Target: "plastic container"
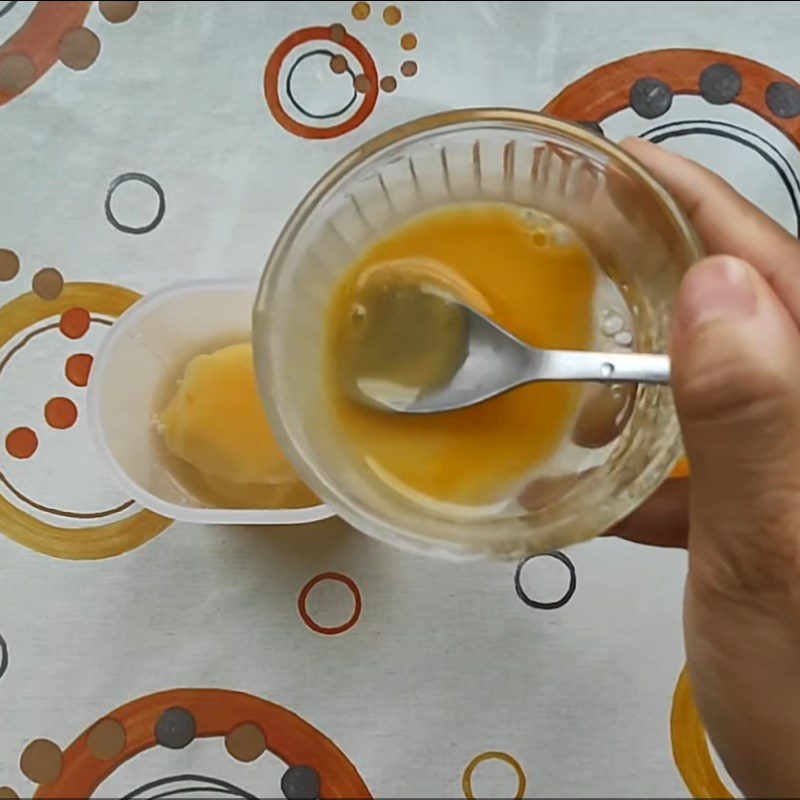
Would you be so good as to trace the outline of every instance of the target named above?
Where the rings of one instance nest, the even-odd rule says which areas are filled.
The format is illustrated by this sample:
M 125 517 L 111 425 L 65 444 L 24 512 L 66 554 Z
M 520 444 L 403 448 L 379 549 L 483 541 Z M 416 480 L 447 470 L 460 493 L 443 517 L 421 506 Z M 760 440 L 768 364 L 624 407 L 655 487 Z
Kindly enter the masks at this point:
M 427 210 L 452 203 L 499 202 L 549 214 L 576 231 L 625 300 L 632 317 L 633 348 L 641 352 L 665 352 L 674 301 L 681 276 L 702 254 L 701 244 L 679 206 L 633 157 L 606 139 L 584 128 L 531 112 L 511 109 L 469 109 L 442 113 L 407 123 L 360 146 L 323 176 L 300 204 L 274 245 L 262 280 L 254 317 L 254 348 L 257 370 L 272 429 L 302 479 L 353 526 L 378 539 L 416 551 L 444 556 L 512 558 L 546 551 L 591 538 L 628 514 L 666 478 L 683 451 L 670 389 L 640 385 L 626 430 L 602 452 L 603 461 L 584 471 L 567 465 L 529 502 L 525 492 L 510 488 L 498 511 L 475 514 L 415 502 L 387 485 L 345 439 L 328 401 L 325 383 L 325 319 L 332 295 L 352 261 L 382 233 Z
M 153 424 L 154 411 L 163 406 L 188 361 L 198 353 L 251 339 L 251 315 L 256 286 L 248 282 L 201 281 L 181 284 L 147 295 L 116 321 L 105 338 L 94 361 L 88 396 L 89 425 L 94 444 L 125 491 L 145 508 L 177 520 L 198 523 L 276 525 L 307 523 L 334 516 L 327 505 L 290 509 L 234 509 L 210 507 L 181 489 L 171 477 L 164 454 L 165 449 Z

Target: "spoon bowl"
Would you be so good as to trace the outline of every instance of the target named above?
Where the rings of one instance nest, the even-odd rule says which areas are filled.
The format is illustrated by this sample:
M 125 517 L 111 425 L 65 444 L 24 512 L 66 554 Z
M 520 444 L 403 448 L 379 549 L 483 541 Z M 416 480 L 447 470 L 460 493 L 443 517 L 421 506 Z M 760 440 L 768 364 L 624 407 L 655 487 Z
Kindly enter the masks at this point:
M 456 410 L 478 404 L 525 384 L 538 381 L 588 381 L 606 383 L 632 383 L 665 384 L 669 382 L 671 364 L 667 355 L 631 353 L 609 353 L 542 349 L 526 344 L 482 314 L 454 300 L 452 304 L 464 315 L 465 354 L 448 381 L 435 386 L 386 392 L 384 383 L 359 380 L 357 387 L 359 398 L 371 405 L 389 411 L 413 414 L 430 414 Z

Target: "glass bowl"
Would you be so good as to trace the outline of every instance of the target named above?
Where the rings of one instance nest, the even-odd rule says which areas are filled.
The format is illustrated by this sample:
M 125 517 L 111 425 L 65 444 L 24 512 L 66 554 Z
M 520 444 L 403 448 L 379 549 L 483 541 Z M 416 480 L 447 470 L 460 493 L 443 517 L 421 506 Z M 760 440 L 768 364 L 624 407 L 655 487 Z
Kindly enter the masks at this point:
M 702 255 L 701 245 L 679 206 L 633 157 L 589 129 L 532 112 L 508 109 L 469 109 L 442 113 L 403 124 L 358 147 L 329 171 L 309 192 L 284 227 L 269 257 L 254 309 L 254 352 L 261 390 L 272 428 L 302 479 L 344 519 L 371 537 L 436 556 L 513 558 L 543 552 L 591 538 L 628 514 L 665 479 L 681 454 L 681 441 L 670 390 L 663 387 L 638 387 L 626 429 L 590 468 L 570 470 L 549 481 L 535 503 L 515 502 L 492 514 L 451 513 L 413 502 L 379 480 L 344 440 L 328 400 L 324 366 L 327 310 L 335 287 L 358 254 L 383 233 L 428 209 L 460 202 L 499 202 L 543 211 L 572 227 L 622 294 L 632 316 L 634 348 L 644 352 L 666 352 L 673 303 L 682 273 Z

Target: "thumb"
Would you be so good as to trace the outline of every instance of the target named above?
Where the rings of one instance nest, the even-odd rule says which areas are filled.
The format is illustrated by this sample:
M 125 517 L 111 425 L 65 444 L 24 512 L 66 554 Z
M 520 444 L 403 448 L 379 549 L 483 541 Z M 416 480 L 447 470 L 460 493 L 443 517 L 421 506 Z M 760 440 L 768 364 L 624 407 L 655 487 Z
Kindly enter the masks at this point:
M 672 345 L 674 394 L 691 468 L 690 517 L 690 581 L 699 581 L 707 588 L 740 594 L 742 590 L 769 591 L 781 584 L 796 584 L 800 550 L 800 334 L 789 314 L 766 281 L 746 262 L 727 256 L 714 256 L 701 261 L 687 272 L 680 287 Z

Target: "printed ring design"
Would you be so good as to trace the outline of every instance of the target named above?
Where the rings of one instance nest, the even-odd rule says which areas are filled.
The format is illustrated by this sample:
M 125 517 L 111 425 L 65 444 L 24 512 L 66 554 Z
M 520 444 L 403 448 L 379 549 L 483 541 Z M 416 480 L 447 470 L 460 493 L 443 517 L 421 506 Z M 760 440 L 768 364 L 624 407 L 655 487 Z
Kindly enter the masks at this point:
M 155 179 L 143 173 L 129 172 L 115 177 L 110 183 L 105 200 L 105 214 L 110 224 L 121 232 L 132 234 L 145 234 L 155 229 L 161 222 L 165 213 L 166 204 L 163 189 Z M 142 226 L 128 226 L 118 221 L 113 212 L 111 206 L 112 196 L 119 186 L 130 181 L 134 181 L 146 184 L 154 190 L 158 198 L 158 208 L 154 220 Z
M 32 82 L 23 90 L 10 92 L 0 88 L 0 107 L 26 90 L 47 73 L 58 60 L 59 43 L 66 33 L 83 25 L 92 5 L 91 0 L 72 0 L 68 2 L 38 2 L 24 23 L 13 35 L 0 45 L 0 64 L 7 57 L 21 57 L 28 61 L 32 69 Z M 4 14 L 12 9 L 16 3 L 3 5 L 1 14 Z
M 651 92 L 646 96 L 658 99 L 660 89 L 669 94 L 669 104 L 665 101 L 652 108 L 633 107 L 640 116 L 652 119 L 665 113 L 671 106 L 671 97 L 679 95 L 699 95 L 714 105 L 736 104 L 756 114 L 779 130 L 796 146 L 800 148 L 800 130 L 795 119 L 800 113 L 800 85 L 790 77 L 762 63 L 727 52 L 689 48 L 672 48 L 643 52 L 597 67 L 566 87 L 543 108 L 543 112 L 565 119 L 600 124 L 604 119 L 637 103 L 635 88 L 651 82 Z M 711 94 L 704 80 L 707 76 L 715 77 L 729 72 L 738 75 L 741 83 L 730 91 Z
M 685 665 L 679 676 L 673 697 L 670 724 L 671 748 L 676 765 L 688 789 L 694 798 L 729 798 L 733 796 L 721 781 L 710 755 L 706 734 L 695 705 L 691 685 Z
M 507 753 L 500 751 L 488 751 L 474 757 L 465 768 L 462 779 L 462 788 L 464 796 L 469 800 L 475 800 L 472 788 L 472 776 L 475 770 L 481 763 L 491 760 L 498 760 L 510 766 L 516 773 L 518 784 L 515 796 L 515 800 L 520 800 L 524 797 L 527 783 L 524 771 L 518 761 L 513 757 Z
M 287 74 L 285 85 L 286 94 L 290 101 L 297 110 L 306 116 L 313 119 L 329 119 L 334 118 L 348 111 L 356 101 L 357 97 L 357 93 L 354 84 L 352 88 L 352 95 L 346 104 L 339 110 L 323 114 L 318 114 L 310 112 L 303 107 L 296 98 L 291 88 L 291 81 L 295 71 L 300 64 L 308 58 L 318 55 L 324 55 L 330 58 L 334 58 L 334 53 L 328 49 L 320 48 L 303 54 L 293 63 Z M 344 68 L 354 83 L 355 75 L 349 65 Z
M 337 572 L 326 572 L 318 575 L 307 582 L 301 591 L 298 600 L 298 611 L 305 624 L 312 630 L 323 635 L 335 635 L 345 632 L 354 627 L 360 617 L 362 609 L 362 600 L 360 592 L 355 582 L 347 576 Z M 354 607 L 351 617 L 343 624 L 336 626 L 321 626 L 310 617 L 306 606 L 308 597 L 312 589 L 318 584 L 326 580 L 332 580 L 343 584 L 352 592 L 354 603 Z
M 136 548 L 153 538 L 172 524 L 172 520 L 142 508 L 130 517 L 94 527 L 76 528 L 61 528 L 42 521 L 16 506 L 0 494 L 0 530 L 3 535 L 32 550 L 55 557 L 73 560 L 91 560 L 112 557 Z M 57 300 L 45 301 L 32 292 L 21 295 L 0 308 L 0 348 L 4 347 L 17 334 L 73 307 L 80 307 L 107 317 L 118 317 L 140 298 L 139 294 L 119 286 L 101 283 L 70 283 L 65 284 Z
M 576 573 L 573 563 L 565 554 L 559 551 L 553 551 L 549 553 L 529 556 L 521 560 L 517 565 L 514 576 L 514 584 L 516 593 L 520 600 L 530 607 L 543 610 L 553 610 L 566 605 L 575 593 L 577 582 Z M 531 559 L 546 557 L 553 558 L 561 562 L 566 566 L 569 573 L 569 585 L 563 596 L 557 600 L 548 602 L 535 600 L 526 594 L 521 583 L 521 574 L 524 567 Z
M 359 40 L 346 32 L 339 43 L 356 58 L 368 82 L 368 87 L 361 104 L 352 116 L 338 124 L 330 127 L 316 127 L 299 122 L 290 116 L 282 105 L 279 94 L 279 74 L 284 61 L 291 51 L 298 46 L 313 40 L 334 41 L 330 26 L 316 26 L 295 31 L 283 40 L 272 53 L 267 62 L 264 75 L 264 92 L 267 105 L 276 120 L 284 129 L 300 137 L 312 139 L 326 139 L 335 138 L 355 129 L 365 121 L 372 112 L 378 100 L 379 84 L 377 68 L 369 52 Z
M 355 767 L 341 750 L 320 731 L 288 709 L 252 695 L 223 689 L 173 689 L 138 698 L 114 710 L 99 721 L 110 720 L 125 731 L 118 749 L 112 758 L 98 758 L 91 752 L 90 737 L 96 723 L 80 734 L 64 752 L 62 768 L 56 779 L 37 788 L 33 797 L 62 798 L 91 797 L 100 784 L 126 762 L 145 751 L 158 746 L 180 750 L 199 738 L 224 737 L 245 721 L 259 727 L 265 736 L 268 750 L 291 768 L 303 765 L 315 771 L 320 781 L 320 797 L 341 798 L 371 798 L 369 790 Z M 138 788 L 129 798 L 166 783 L 160 780 Z M 180 790 L 159 796 L 176 795 Z

